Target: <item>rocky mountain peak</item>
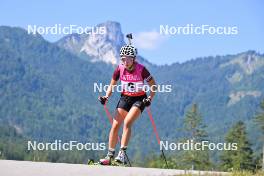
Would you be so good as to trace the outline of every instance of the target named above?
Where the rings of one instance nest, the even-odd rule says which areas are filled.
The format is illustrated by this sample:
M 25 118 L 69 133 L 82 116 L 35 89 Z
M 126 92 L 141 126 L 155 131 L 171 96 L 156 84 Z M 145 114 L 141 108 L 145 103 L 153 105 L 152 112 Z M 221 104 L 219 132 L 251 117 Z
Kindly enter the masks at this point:
M 92 58 L 91 62 L 99 61 L 103 61 L 107 63 L 113 64 L 117 64 L 118 63 L 119 53 L 121 46 L 125 44 L 124 40 L 124 36 L 121 30 L 121 25 L 116 22 L 109 21 L 100 24 L 94 27 L 97 28 L 103 29 L 104 33 L 92 32 L 89 34 L 72 34 L 65 37 L 58 41 L 57 43 L 59 46 L 68 50 L 75 54 L 79 55 L 84 53 Z

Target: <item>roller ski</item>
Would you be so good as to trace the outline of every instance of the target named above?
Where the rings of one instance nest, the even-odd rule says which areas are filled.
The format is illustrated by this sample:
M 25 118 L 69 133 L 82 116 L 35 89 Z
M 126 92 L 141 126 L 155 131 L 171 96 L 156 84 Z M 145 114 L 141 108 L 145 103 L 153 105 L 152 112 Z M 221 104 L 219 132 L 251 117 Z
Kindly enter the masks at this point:
M 106 157 L 102 159 L 101 159 L 97 162 L 96 163 L 93 159 L 89 159 L 87 163 L 89 165 L 99 165 L 108 166 L 112 166 L 113 164 L 112 165 L 114 158 L 113 160 L 114 154 L 114 150 L 113 152 L 109 151 Z
M 109 152 L 108 153 L 106 157 L 102 159 L 99 160 L 99 162 L 94 162 L 94 160 L 88 160 L 88 165 L 94 165 L 111 166 L 116 166 L 131 167 L 131 164 L 125 151 L 121 149 L 118 154 L 118 156 L 114 158 L 113 155 L 114 157 L 114 151 L 113 153 Z
M 96 163 L 93 159 L 89 159 L 87 163 L 88 165 L 92 165 L 105 166 L 115 166 L 113 159 L 111 158 L 107 159 L 109 158 L 103 158 L 105 159 L 101 159 L 97 162 Z
M 101 162 L 103 161 L 96 162 L 92 159 L 89 159 L 87 163 L 89 165 L 105 166 L 114 166 L 127 167 L 131 167 L 127 164 L 129 163 L 122 163 L 113 159 L 110 163 L 106 162 Z

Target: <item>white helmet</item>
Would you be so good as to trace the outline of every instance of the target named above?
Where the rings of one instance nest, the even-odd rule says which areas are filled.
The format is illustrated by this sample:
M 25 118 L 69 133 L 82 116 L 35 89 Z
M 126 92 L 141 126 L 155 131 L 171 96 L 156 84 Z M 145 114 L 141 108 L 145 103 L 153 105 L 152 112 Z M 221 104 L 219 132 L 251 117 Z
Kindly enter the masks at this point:
M 121 47 L 120 51 L 120 55 L 121 57 L 124 56 L 136 57 L 137 53 L 137 50 L 134 46 L 130 45 L 123 45 L 125 46 Z

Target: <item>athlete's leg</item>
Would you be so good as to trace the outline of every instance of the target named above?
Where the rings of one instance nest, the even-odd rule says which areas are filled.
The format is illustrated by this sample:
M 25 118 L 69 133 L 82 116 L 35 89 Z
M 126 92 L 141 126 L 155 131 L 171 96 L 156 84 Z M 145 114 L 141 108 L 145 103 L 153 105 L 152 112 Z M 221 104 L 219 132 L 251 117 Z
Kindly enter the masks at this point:
M 128 112 L 126 110 L 119 108 L 117 108 L 115 114 L 115 118 L 114 116 L 113 122 L 109 135 L 109 145 L 108 152 L 105 158 L 101 159 L 100 159 L 99 163 L 103 165 L 111 165 L 111 158 L 113 158 L 115 153 L 115 147 L 117 143 L 118 139 L 118 132 L 120 127 L 126 116 Z
M 140 108 L 136 107 L 137 106 L 132 106 L 132 107 L 126 116 L 124 120 L 123 132 L 122 137 L 121 143 L 121 147 L 126 147 L 128 144 L 131 134 L 131 128 L 134 121 L 140 116 L 141 112 Z
M 116 109 L 115 118 L 114 116 L 112 127 L 109 134 L 109 148 L 114 149 L 118 141 L 118 133 L 119 129 L 125 118 L 128 113 L 126 110 L 119 108 Z

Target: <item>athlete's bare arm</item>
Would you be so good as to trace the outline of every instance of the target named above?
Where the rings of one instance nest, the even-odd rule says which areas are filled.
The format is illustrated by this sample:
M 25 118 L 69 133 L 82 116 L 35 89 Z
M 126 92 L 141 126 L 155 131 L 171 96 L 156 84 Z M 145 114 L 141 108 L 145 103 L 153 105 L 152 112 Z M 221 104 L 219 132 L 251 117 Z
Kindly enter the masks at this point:
M 114 87 L 117 83 L 117 81 L 113 79 L 111 79 L 111 81 L 106 93 L 106 97 L 110 97 L 112 93 L 112 91 Z
M 157 87 L 156 83 L 153 77 L 148 83 L 150 87 L 150 99 L 152 100 L 155 95 L 155 94 Z

